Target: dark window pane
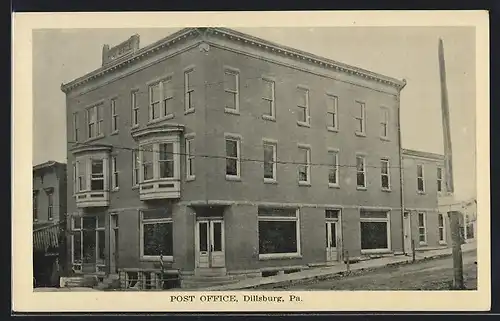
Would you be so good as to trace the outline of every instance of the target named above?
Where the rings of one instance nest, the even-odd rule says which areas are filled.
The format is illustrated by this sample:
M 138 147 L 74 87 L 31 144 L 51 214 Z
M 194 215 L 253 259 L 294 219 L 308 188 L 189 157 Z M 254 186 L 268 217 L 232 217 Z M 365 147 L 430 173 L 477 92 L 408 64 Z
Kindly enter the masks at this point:
M 229 175 L 237 175 L 237 160 L 235 159 L 226 159 L 226 174 Z
M 99 259 L 98 263 L 100 264 L 104 264 L 105 262 L 105 232 L 104 230 L 100 230 L 101 231 L 98 231 L 99 254 Z
M 295 217 L 297 216 L 296 209 L 292 208 L 277 208 L 263 207 L 259 207 L 258 210 L 258 215 L 260 216 L 264 216 L 291 217 Z
M 361 222 L 361 247 L 363 250 L 374 249 L 388 249 L 387 234 L 387 222 Z
M 330 246 L 331 248 L 335 248 L 337 247 L 336 240 L 336 227 L 335 223 L 331 223 L 333 224 L 330 224 L 331 237 L 330 238 Z
M 237 157 L 237 141 L 228 139 L 226 139 L 226 156 L 231 157 Z
M 81 234 L 80 232 L 76 232 L 73 236 L 73 253 L 74 263 L 81 263 Z
M 163 178 L 169 178 L 174 177 L 174 162 L 172 161 L 161 161 L 160 164 L 160 177 Z
M 161 253 L 165 256 L 169 256 L 173 255 L 172 223 L 156 223 L 152 224 L 144 224 L 144 256 L 159 256 Z
M 440 227 L 444 226 L 444 223 L 443 216 L 444 215 L 440 214 L 438 216 L 438 223 Z
M 365 185 L 365 177 L 363 172 L 358 172 L 357 175 L 357 186 L 360 187 L 364 187 Z
M 384 175 L 380 178 L 382 178 L 382 187 L 385 188 L 389 188 L 389 181 L 388 176 Z
M 236 109 L 236 94 L 232 92 L 225 92 L 225 107 L 229 109 Z
M 80 229 L 81 227 L 81 218 L 79 217 L 75 217 L 73 218 L 74 224 L 74 228 L 76 229 Z
M 297 253 L 297 244 L 296 221 L 259 221 L 259 254 L 282 253 Z
M 372 211 L 362 210 L 360 213 L 360 217 L 363 218 L 382 218 L 386 219 L 387 217 L 387 212 L 383 211 Z
M 423 214 L 418 214 L 418 222 L 419 226 L 424 226 L 425 222 L 425 219 Z
M 208 233 L 208 223 L 204 222 L 199 224 L 199 242 L 200 251 L 206 252 L 207 250 L 208 252 L 208 239 L 207 241 Z
M 98 219 L 97 226 L 100 227 L 105 227 L 105 218 L 106 220 L 105 214 L 101 214 L 97 216 L 97 221 Z
M 155 209 L 147 209 L 142 211 L 143 215 L 143 219 L 147 220 L 148 219 L 153 219 L 170 218 L 171 216 L 171 210 L 167 208 L 159 208 Z
M 163 160 L 172 160 L 173 158 L 173 144 L 171 143 L 163 143 L 159 145 L 160 158 L 158 159 Z
M 92 160 L 92 174 L 103 174 L 103 160 Z
M 423 167 L 420 165 L 418 165 L 417 168 L 417 175 L 418 177 L 422 177 L 423 175 Z
M 444 240 L 444 232 L 442 228 L 440 228 L 439 231 L 439 240 L 442 241 Z
M 96 227 L 96 220 L 95 216 L 91 216 L 87 217 L 83 217 L 83 229 L 87 229 L 94 230 Z
M 424 187 L 423 180 L 419 178 L 417 180 L 418 185 L 418 189 L 419 191 L 423 191 L 424 189 Z
M 335 170 L 335 168 L 331 168 L 329 169 L 329 173 L 328 180 L 329 178 L 329 183 L 334 184 L 338 183 L 337 182 L 336 168 Z
M 338 210 L 325 210 L 325 218 L 336 219 L 338 218 L 338 215 L 340 211 Z
M 213 245 L 214 247 L 214 251 L 222 251 L 222 229 L 221 223 L 217 222 L 214 222 L 213 229 L 214 236 L 213 234 L 214 243 Z
M 96 261 L 96 235 L 95 230 L 84 230 L 83 233 L 83 263 L 95 263 Z
M 94 191 L 100 191 L 104 190 L 104 180 L 102 179 L 93 179 L 91 182 L 91 190 Z

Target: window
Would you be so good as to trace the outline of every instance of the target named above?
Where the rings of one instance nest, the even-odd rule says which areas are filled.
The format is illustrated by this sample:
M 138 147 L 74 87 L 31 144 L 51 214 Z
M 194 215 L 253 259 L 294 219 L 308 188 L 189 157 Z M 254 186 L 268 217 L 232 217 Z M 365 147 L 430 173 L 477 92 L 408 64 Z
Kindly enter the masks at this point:
M 87 127 L 88 137 L 89 139 L 98 137 L 99 136 L 103 134 L 103 130 L 102 126 L 103 122 L 103 113 L 102 111 L 103 105 L 101 104 L 94 106 L 87 109 Z
M 53 211 L 54 207 L 53 200 L 53 194 L 52 192 L 48 192 L 47 195 L 48 203 L 47 212 L 48 216 L 48 220 L 53 220 Z
M 104 190 L 104 175 L 103 160 L 101 159 L 92 159 L 91 162 L 91 191 L 100 191 Z
M 306 146 L 299 146 L 299 157 L 298 174 L 298 178 L 299 184 L 303 184 L 307 185 L 310 184 L 310 170 L 311 156 L 311 152 L 310 147 Z
M 144 182 L 145 181 L 151 180 L 154 178 L 153 169 L 153 146 L 151 143 L 150 145 L 146 145 L 143 147 L 142 154 L 142 165 L 143 173 L 142 173 Z
M 424 193 L 425 191 L 424 178 L 424 169 L 422 164 L 418 164 L 417 167 L 417 191 L 421 193 Z
M 76 161 L 72 163 L 72 174 L 73 190 L 73 194 L 77 193 L 79 191 L 78 186 L 78 176 L 77 167 L 77 163 Z
M 143 176 L 139 179 L 139 183 L 155 180 L 170 180 L 179 178 L 179 142 L 176 140 L 167 140 L 151 143 L 147 143 L 140 146 L 141 157 L 140 155 L 141 174 Z
M 118 130 L 118 113 L 116 103 L 116 99 L 112 99 L 111 102 L 111 112 L 112 128 L 112 132 L 117 132 Z
M 382 158 L 380 162 L 381 166 L 381 188 L 384 190 L 390 190 L 390 172 L 389 167 L 390 169 L 390 164 L 389 159 L 383 158 Z
M 298 117 L 297 122 L 299 125 L 308 126 L 310 125 L 310 121 L 309 100 L 309 90 L 304 88 L 303 88 L 298 87 L 296 92 L 297 96 L 297 103 L 298 111 L 297 113 Z
M 185 145 L 186 151 L 186 179 L 191 180 L 195 179 L 195 165 L 194 160 L 195 158 L 194 153 L 195 155 L 194 146 L 194 136 L 190 136 L 186 137 L 185 143 L 187 144 Z
M 334 150 L 330 150 L 328 151 L 329 161 L 330 166 L 329 169 L 328 180 L 329 186 L 331 186 L 335 187 L 339 185 L 339 166 L 338 155 L 338 151 Z
M 437 167 L 437 190 L 438 192 L 442 192 L 443 182 L 443 171 L 442 167 Z
M 358 155 L 357 157 L 356 155 L 356 178 L 357 188 L 360 189 L 365 189 L 366 187 L 366 164 L 365 157 L 363 156 Z
M 170 209 L 149 209 L 141 211 L 141 258 L 146 259 L 150 258 L 158 260 L 161 255 L 166 259 L 172 259 L 173 255 L 173 224 Z
M 38 221 L 38 191 L 34 191 L 33 194 L 33 219 L 35 222 Z
M 93 265 L 95 266 L 95 272 L 101 271 L 102 268 L 105 264 L 105 216 L 101 214 L 97 216 L 73 217 L 72 219 L 71 238 L 71 255 L 74 271 L 82 271 L 82 264 Z
M 160 173 L 159 178 L 174 178 L 174 166 L 173 143 L 159 143 L 159 165 Z
M 119 176 L 117 160 L 117 156 L 113 156 L 111 159 L 112 171 L 112 188 L 116 190 L 117 189 L 119 188 Z
M 170 76 L 168 78 L 159 82 L 149 86 L 149 117 L 150 121 L 156 120 L 162 118 L 172 115 L 173 110 L 172 103 L 173 97 L 172 88 L 172 82 Z
M 338 97 L 329 95 L 327 95 L 327 126 L 328 130 L 333 131 L 337 131 L 338 129 Z
M 443 214 L 439 213 L 438 214 L 438 223 L 439 239 L 439 243 L 443 244 L 446 243 L 446 238 L 445 223 Z
M 419 239 L 419 243 L 422 244 L 426 244 L 427 242 L 426 220 L 426 214 L 422 212 L 421 212 L 419 213 L 418 214 L 418 221 Z
M 277 179 L 277 163 L 276 165 L 277 157 L 277 143 L 273 141 L 268 140 L 264 140 L 263 144 L 264 162 L 263 166 L 264 168 L 264 181 L 269 182 L 275 182 Z
M 259 258 L 263 259 L 267 258 L 284 257 L 296 257 L 300 256 L 300 232 L 299 215 L 297 209 L 281 208 L 258 208 L 259 252 Z
M 233 137 L 225 137 L 226 149 L 226 177 L 240 177 L 240 139 Z
M 371 252 L 390 250 L 390 227 L 389 212 L 383 211 L 361 210 L 360 213 L 361 248 L 362 251 L 368 252 L 373 251 Z
M 74 112 L 73 115 L 73 140 L 76 142 L 78 142 L 79 138 L 79 116 L 78 112 Z
M 381 107 L 381 112 L 380 131 L 380 137 L 386 139 L 388 138 L 389 134 L 389 109 L 385 107 Z
M 264 108 L 263 118 L 266 119 L 270 120 L 274 120 L 276 116 L 275 113 L 276 113 L 275 104 L 275 83 L 273 80 L 264 78 L 262 79 L 263 83 L 263 94 L 262 96 Z
M 192 73 L 193 75 L 194 69 L 189 69 L 184 72 L 184 80 L 185 100 L 185 112 L 194 111 L 195 108 L 194 103 L 194 86 L 192 85 L 191 78 Z
M 357 113 L 355 117 L 356 121 L 356 134 L 359 135 L 364 136 L 365 134 L 365 127 L 366 123 L 365 114 L 366 113 L 365 108 L 365 104 L 361 102 L 356 102 L 358 108 Z
M 139 170 L 140 172 L 140 167 L 139 163 L 140 163 L 139 157 L 137 151 L 133 150 L 135 151 L 132 151 L 132 155 L 133 173 L 132 171 L 133 186 L 137 186 L 139 183 L 139 179 L 140 175 Z
M 86 174 L 86 162 L 84 161 L 77 161 L 76 163 L 78 175 L 78 188 L 77 190 L 78 192 L 85 191 L 89 188 L 87 188 Z
M 238 71 L 226 69 L 224 72 L 224 80 L 225 102 L 225 111 L 232 113 L 239 113 L 239 75 Z
M 137 91 L 133 91 L 131 94 L 131 100 L 132 120 L 132 126 L 134 127 L 139 125 L 139 107 L 137 99 Z

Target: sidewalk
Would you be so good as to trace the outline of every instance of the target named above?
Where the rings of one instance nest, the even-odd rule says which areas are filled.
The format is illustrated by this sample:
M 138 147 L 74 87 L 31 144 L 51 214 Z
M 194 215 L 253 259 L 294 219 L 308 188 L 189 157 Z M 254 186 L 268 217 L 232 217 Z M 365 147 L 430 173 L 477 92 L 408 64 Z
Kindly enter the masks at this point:
M 306 281 L 336 276 L 346 271 L 346 265 L 342 263 L 337 265 L 318 268 L 312 268 L 299 272 L 268 277 L 250 278 L 231 284 L 201 289 L 196 289 L 199 291 L 227 291 L 245 289 L 249 289 L 265 285 L 279 285 L 292 283 L 298 281 Z M 397 265 L 411 262 L 413 258 L 406 256 L 391 256 L 363 261 L 350 265 L 350 271 L 359 271 L 359 270 L 376 268 L 393 265 Z M 452 255 L 452 248 L 445 249 L 441 249 L 417 252 L 415 256 L 417 262 L 430 259 L 435 259 Z M 463 253 L 476 250 L 476 242 L 461 245 Z

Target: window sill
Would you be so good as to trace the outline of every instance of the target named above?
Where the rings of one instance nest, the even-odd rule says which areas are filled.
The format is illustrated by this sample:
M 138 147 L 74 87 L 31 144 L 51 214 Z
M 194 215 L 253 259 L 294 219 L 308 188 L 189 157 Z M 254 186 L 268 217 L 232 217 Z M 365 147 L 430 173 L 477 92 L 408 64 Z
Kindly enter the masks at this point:
M 195 110 L 196 109 L 193 108 L 185 110 L 184 114 L 186 115 L 191 114 L 195 112 Z
M 338 133 L 338 128 L 329 126 L 327 126 L 327 130 L 330 132 L 333 132 Z
M 309 123 L 304 122 L 300 121 L 297 121 L 297 125 L 301 127 L 311 128 L 309 127 L 311 127 L 311 124 Z
M 419 245 L 422 246 L 427 246 L 427 242 L 419 242 Z
M 334 188 L 339 189 L 340 187 L 340 185 L 335 183 L 328 183 L 328 187 L 330 188 Z
M 276 120 L 275 116 L 268 115 L 264 114 L 263 116 L 262 114 L 262 119 L 269 121 L 277 122 L 276 121 Z
M 227 108 L 227 106 L 224 110 L 225 113 L 236 115 L 240 115 L 240 114 L 239 110 L 235 109 Z
M 267 184 L 278 184 L 277 180 L 276 179 L 272 179 L 264 178 L 264 183 Z
M 241 177 L 239 176 L 226 175 L 226 180 L 228 181 L 232 181 L 241 182 Z
M 355 188 L 359 191 L 367 191 L 367 187 L 362 187 L 358 186 Z
M 159 118 L 155 119 L 150 119 L 147 124 L 148 126 L 150 125 L 154 125 L 160 122 L 172 119 L 174 118 L 174 114 L 168 114 L 165 116 L 163 116 Z
M 359 137 L 366 137 L 366 133 L 360 132 L 355 132 L 355 135 Z
M 119 130 L 116 130 L 111 133 L 110 132 L 110 136 L 118 135 L 119 134 Z
M 132 125 L 131 128 L 133 130 L 139 128 L 139 124 L 134 124 L 136 125 Z
M 309 182 L 299 181 L 298 184 L 299 186 L 303 186 L 310 187 L 311 185 L 311 183 Z
M 422 191 L 417 191 L 417 194 L 422 195 L 426 195 L 426 193 Z
M 105 135 L 104 134 L 100 134 L 100 135 L 90 138 L 86 139 L 84 142 L 84 143 L 88 143 L 94 141 L 105 137 Z
M 119 187 L 115 187 L 117 188 L 113 188 L 112 187 L 111 192 L 118 192 L 120 190 Z
M 160 256 L 141 256 L 140 259 L 140 261 L 147 262 L 156 262 L 160 261 Z M 173 256 L 163 256 L 163 262 L 173 262 Z
M 187 176 L 186 178 L 186 182 L 190 182 L 195 180 L 195 176 Z
M 133 190 L 138 190 L 140 188 L 139 185 L 135 185 L 130 188 Z
M 446 247 L 447 243 L 446 241 L 439 241 L 440 246 L 441 245 L 445 245 Z
M 383 141 L 389 142 L 390 140 L 388 137 L 380 136 L 380 139 Z
M 389 188 L 381 188 L 382 191 L 385 192 L 389 193 L 393 191 Z
M 291 253 L 289 254 L 259 254 L 259 260 L 282 260 L 295 259 L 299 259 L 303 256 L 297 253 Z
M 367 249 L 365 250 L 361 249 L 361 253 L 364 254 L 388 254 L 393 252 L 391 250 L 386 248 L 387 249 Z

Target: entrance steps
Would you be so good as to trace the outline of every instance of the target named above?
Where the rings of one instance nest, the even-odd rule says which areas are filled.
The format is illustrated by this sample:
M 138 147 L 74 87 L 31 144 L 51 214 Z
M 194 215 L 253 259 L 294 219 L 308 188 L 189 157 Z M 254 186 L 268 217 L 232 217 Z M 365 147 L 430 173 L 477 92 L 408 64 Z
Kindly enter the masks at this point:
M 60 287 L 74 288 L 75 287 L 93 287 L 98 284 L 98 280 L 97 276 L 93 275 L 82 275 L 84 276 L 65 277 L 61 277 L 60 280 Z
M 109 274 L 100 282 L 93 288 L 100 290 L 113 289 L 120 288 L 120 278 L 118 274 Z
M 235 283 L 246 278 L 246 275 L 228 275 L 225 268 L 196 268 L 194 275 L 183 275 L 181 279 L 181 288 L 188 289 L 206 288 L 214 286 L 225 285 Z

